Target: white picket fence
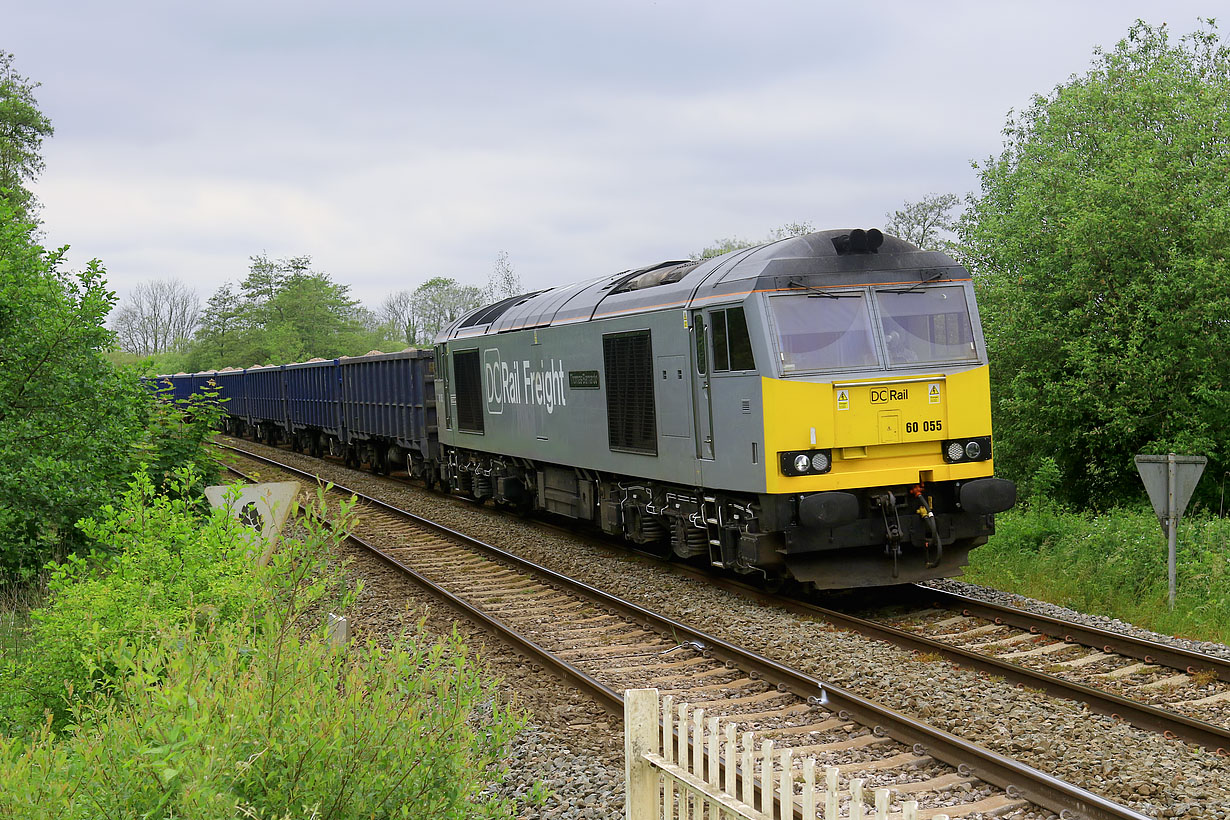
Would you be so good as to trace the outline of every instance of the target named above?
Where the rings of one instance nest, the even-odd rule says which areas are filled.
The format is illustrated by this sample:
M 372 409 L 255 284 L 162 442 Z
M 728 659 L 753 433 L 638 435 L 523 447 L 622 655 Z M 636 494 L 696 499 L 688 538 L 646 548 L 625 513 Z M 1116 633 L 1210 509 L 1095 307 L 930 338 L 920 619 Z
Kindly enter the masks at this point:
M 660 699 L 657 688 L 625 691 L 626 820 L 701 820 L 705 818 L 747 818 L 751 820 L 792 820 L 797 809 L 805 819 L 845 820 L 919 820 L 918 801 L 903 801 L 896 813 L 890 815 L 890 789 L 875 789 L 873 809 L 866 804 L 862 779 L 849 779 L 844 795 L 839 789 L 839 771 L 835 766 L 825 769 L 823 789 L 817 783 L 817 764 L 812 756 L 795 761 L 790 748 L 775 750 L 773 739 L 758 742 L 751 731 L 739 734 L 736 724 L 705 716 L 703 710 L 684 703 L 676 707 L 670 694 Z M 948 820 L 947 815 L 935 814 L 930 820 Z

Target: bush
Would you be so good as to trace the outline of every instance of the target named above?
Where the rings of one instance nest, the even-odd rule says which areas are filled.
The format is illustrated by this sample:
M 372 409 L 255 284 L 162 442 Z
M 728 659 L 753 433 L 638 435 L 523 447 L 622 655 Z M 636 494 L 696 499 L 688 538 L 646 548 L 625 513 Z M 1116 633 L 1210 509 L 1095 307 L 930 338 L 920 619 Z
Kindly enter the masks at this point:
M 95 698 L 76 708 L 74 730 L 61 741 L 45 729 L 27 747 L 0 738 L 0 817 L 46 817 L 45 807 L 54 806 L 57 818 L 129 817 L 174 817 L 457 818 L 510 816 L 508 803 L 484 797 L 485 785 L 500 776 L 499 764 L 521 721 L 502 709 L 458 637 L 433 645 L 420 634 L 406 635 L 387 651 L 370 644 L 338 653 L 320 633 L 302 640 L 270 629 L 255 640 L 240 626 L 232 624 L 210 630 L 187 628 L 140 650 L 128 645 L 102 654 L 108 664 L 117 664 L 118 699 Z
M 170 400 L 168 387 L 158 401 L 151 402 L 146 419 L 145 433 L 134 446 L 134 466 L 149 473 L 160 492 L 175 495 L 184 492 L 204 508 L 203 486 L 217 481 L 221 464 L 218 450 L 210 445 L 224 411 L 216 390 L 208 390 L 185 399 Z M 203 480 L 183 487 L 176 479 L 176 475 L 186 469 L 191 470 Z
M 141 643 L 165 628 L 200 621 L 237 621 L 250 613 L 261 599 L 262 585 L 246 555 L 251 549 L 251 534 L 221 512 L 205 518 L 191 510 L 191 488 L 196 482 L 190 471 L 171 483 L 177 497 L 158 495 L 147 472 L 137 473 L 117 507 L 105 506 L 97 518 L 81 521 L 81 530 L 101 548 L 84 557 L 73 554 L 52 569 L 48 585 L 52 595 L 46 607 L 32 611 L 33 640 L 21 664 L 7 664 L 8 684 L 0 699 L 8 707 L 0 716 L 0 729 L 7 714 L 11 731 L 42 721 L 49 712 L 54 727 L 61 727 L 71 714 L 73 704 L 100 678 L 84 665 L 83 658 L 96 656 L 103 647 Z
M 116 296 L 107 289 L 104 268 L 95 259 L 79 274 L 60 270 L 66 249 L 48 251 L 36 242 L 37 226 L 20 218 L 0 196 L 0 420 L 5 434 L 0 439 L 0 587 L 31 580 L 47 562 L 88 546 L 73 525 L 119 495 L 140 463 L 148 464 L 158 484 L 177 469 L 192 463 L 201 475 L 214 475 L 201 445 L 210 436 L 211 408 L 199 404 L 184 406 L 157 403 L 139 381 L 136 367 L 117 368 L 106 359 L 114 344 L 114 334 L 104 326 Z
M 338 651 L 318 627 L 327 608 L 345 606 L 344 568 L 331 559 L 331 548 L 350 523 L 345 505 L 335 531 L 305 519 L 303 539 L 283 539 L 266 567 L 257 569 L 250 557 L 261 548 L 229 517 L 196 515 L 181 490 L 175 499 L 159 496 L 144 473 L 135 479 L 120 505 L 83 526 L 101 545 L 126 548 L 100 562 L 75 558 L 55 571 L 51 603 L 36 619 L 37 647 L 28 664 L 7 669 L 28 691 L 27 717 L 47 707 L 47 717 L 0 741 L 0 818 L 217 817 L 413 818 L 510 816 L 510 805 L 485 794 L 522 719 L 504 708 L 457 636 L 434 645 L 420 632 L 403 635 L 386 651 L 372 644 Z

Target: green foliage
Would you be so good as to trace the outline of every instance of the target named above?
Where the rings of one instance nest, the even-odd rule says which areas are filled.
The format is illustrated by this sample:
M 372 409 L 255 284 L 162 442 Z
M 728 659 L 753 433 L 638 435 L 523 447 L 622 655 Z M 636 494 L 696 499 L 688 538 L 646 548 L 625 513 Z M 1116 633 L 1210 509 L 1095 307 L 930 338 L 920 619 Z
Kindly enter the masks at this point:
M 925 250 L 936 250 L 952 253 L 957 251 L 948 237 L 956 229 L 956 222 L 951 216 L 951 210 L 958 205 L 960 200 L 955 194 L 930 194 L 915 202 L 906 202 L 899 210 L 886 214 L 885 233 L 912 243 Z
M 46 595 L 45 579 L 39 578 L 29 582 L 0 587 L 0 659 L 9 661 L 18 660 L 23 657 L 28 648 L 30 627 L 30 612 L 44 603 Z
M 188 497 L 203 504 L 203 486 L 216 483 L 221 465 L 219 451 L 210 445 L 224 411 L 225 400 L 219 404 L 217 389 L 209 389 L 185 399 L 169 400 L 170 388 L 163 388 L 163 400 L 155 402 L 149 407 L 144 436 L 134 446 L 134 459 L 139 463 L 141 471 L 149 474 L 160 492 L 176 494 L 187 491 Z M 175 477 L 185 470 L 201 478 L 201 482 L 186 485 Z
M 131 817 L 184 817 L 451 818 L 508 817 L 512 807 L 482 794 L 487 783 L 499 778 L 499 763 L 520 721 L 502 708 L 458 638 L 432 646 L 420 635 L 403 636 L 387 651 L 372 645 L 352 647 L 346 655 L 332 650 L 320 635 L 276 641 L 266 632 L 254 641 L 235 626 L 171 632 L 146 648 L 123 647 L 108 659 L 117 665 L 118 698 L 95 699 L 75 710 L 75 729 L 61 740 L 44 730 L 25 745 L 0 738 L 0 816 L 41 819 L 50 805 L 58 818 Z
M 1178 535 L 1176 608 L 1169 611 L 1165 540 L 1153 511 L 1139 508 L 1120 508 L 1100 514 L 1069 511 L 1045 501 L 1034 501 L 996 516 L 996 534 L 988 544 L 973 551 L 965 580 L 1031 596 L 1085 612 L 1115 617 L 1155 631 L 1223 643 L 1230 641 L 1230 563 L 1225 546 L 1230 540 L 1230 520 L 1200 514 L 1181 522 Z
M 96 260 L 78 274 L 60 271 L 64 250 L 48 252 L 33 240 L 33 225 L 19 221 L 10 206 L 0 200 L 0 425 L 5 431 L 0 440 L 0 581 L 28 576 L 56 552 L 76 543 L 73 524 L 123 487 L 132 470 L 131 445 L 142 438 L 145 414 L 151 399 L 132 374 L 117 370 L 104 359 L 113 337 L 103 324 L 115 298 L 106 288 L 102 268 Z
M 39 619 L 41 651 L 66 642 L 54 661 L 27 664 L 25 682 L 40 676 L 49 691 L 59 679 L 75 684 L 67 702 L 68 724 L 54 716 L 0 740 L 0 816 L 18 818 L 173 817 L 465 818 L 511 816 L 511 806 L 486 794 L 486 786 L 501 776 L 501 762 L 522 718 L 505 710 L 458 636 L 434 645 L 420 632 L 404 634 L 387 648 L 351 645 L 345 652 L 331 646 L 319 624 L 326 609 L 345 606 L 344 568 L 329 558 L 338 533 L 305 519 L 303 540 L 283 540 L 264 569 L 248 554 L 261 552 L 231 519 L 216 515 L 205 521 L 183 502 L 157 496 L 149 479 L 138 477 L 121 507 L 87 526 L 99 543 L 128 545 L 124 552 L 102 564 L 73 560 L 57 571 L 52 603 Z M 348 527 L 349 509 L 342 508 L 340 533 Z
M 40 153 L 43 138 L 52 135 L 54 129 L 49 119 L 39 111 L 33 92 L 39 85 L 18 74 L 13 67 L 14 56 L 0 49 L 0 197 L 17 217 L 28 217 L 35 206 L 34 197 L 25 185 L 33 181 L 45 166 Z M 0 218 L 9 219 L 9 213 L 0 213 Z
M 109 669 L 89 669 L 82 658 L 97 658 L 106 647 L 140 644 L 168 626 L 188 624 L 198 619 L 234 621 L 253 608 L 262 588 L 251 570 L 251 539 L 246 530 L 222 513 L 203 519 L 191 503 L 191 472 L 171 484 L 174 497 L 159 494 L 148 474 L 139 472 L 117 506 L 104 506 L 97 517 L 81 521 L 81 529 L 100 549 L 84 557 L 73 554 L 53 569 L 48 585 L 52 595 L 46 607 L 33 611 L 33 642 L 21 667 L 9 667 L 8 708 L 0 711 L 14 722 L 13 731 L 41 722 L 45 714 L 52 715 L 54 727 L 63 726 L 75 705 Z
M 1112 52 L 1098 52 L 1088 73 L 1035 98 L 1029 108 L 1006 126 L 1004 152 L 980 165 L 981 195 L 972 200 L 960 227 L 967 259 L 975 275 L 991 361 L 998 466 L 1013 479 L 1029 476 L 1037 453 L 1053 456 L 1063 474 L 1056 493 L 1070 501 L 1104 507 L 1141 496 L 1131 457 L 1136 453 L 1173 451 L 1208 455 L 1210 473 L 1220 475 L 1230 463 L 1230 350 L 1230 136 L 1224 122 L 1230 106 L 1230 54 L 1211 23 L 1174 43 L 1164 29 L 1138 22 Z M 1199 490 L 1209 500 L 1210 484 Z
M 190 371 L 301 361 L 317 356 L 327 358 L 365 353 L 386 340 L 374 317 L 348 296 L 348 286 L 335 283 L 328 275 L 312 270 L 309 256 L 272 260 L 262 255 L 252 257 L 248 276 L 240 283 L 238 294 L 226 283 L 208 300 L 200 318 L 200 326 L 182 361 Z

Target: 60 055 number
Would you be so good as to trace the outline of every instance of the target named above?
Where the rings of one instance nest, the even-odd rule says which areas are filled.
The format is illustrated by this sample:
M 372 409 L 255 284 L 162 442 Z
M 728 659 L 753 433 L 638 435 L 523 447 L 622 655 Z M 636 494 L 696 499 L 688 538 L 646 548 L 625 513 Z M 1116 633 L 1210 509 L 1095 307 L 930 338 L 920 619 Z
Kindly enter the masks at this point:
M 920 422 L 906 422 L 906 433 L 916 433 L 920 431 L 920 423 L 922 432 L 940 432 L 942 429 L 942 420 L 929 420 Z

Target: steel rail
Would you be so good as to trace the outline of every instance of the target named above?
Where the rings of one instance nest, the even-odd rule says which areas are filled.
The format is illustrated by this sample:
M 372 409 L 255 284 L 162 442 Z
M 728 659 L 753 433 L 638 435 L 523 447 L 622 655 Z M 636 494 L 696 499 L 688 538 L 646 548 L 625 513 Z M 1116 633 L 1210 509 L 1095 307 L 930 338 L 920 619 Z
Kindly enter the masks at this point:
M 611 610 L 647 624 L 680 642 L 698 642 L 707 655 L 737 665 L 812 703 L 856 718 L 859 722 L 956 768 L 960 773 L 976 777 L 1052 811 L 1089 820 L 1150 820 L 1147 816 L 1022 763 L 784 665 L 709 634 L 439 524 L 341 485 L 331 484 L 336 491 L 349 494 L 370 505 L 422 525 L 593 600 Z M 318 478 L 305 471 L 247 451 L 241 453 L 318 482 Z
M 990 602 L 982 601 L 961 594 L 918 585 L 919 596 L 938 602 L 942 607 L 961 611 L 965 614 L 1016 627 L 1105 651 L 1139 659 L 1147 663 L 1166 666 L 1194 674 L 1203 670 L 1213 671 L 1221 681 L 1230 683 L 1230 660 L 1097 627 L 1080 624 L 1045 615 Z

